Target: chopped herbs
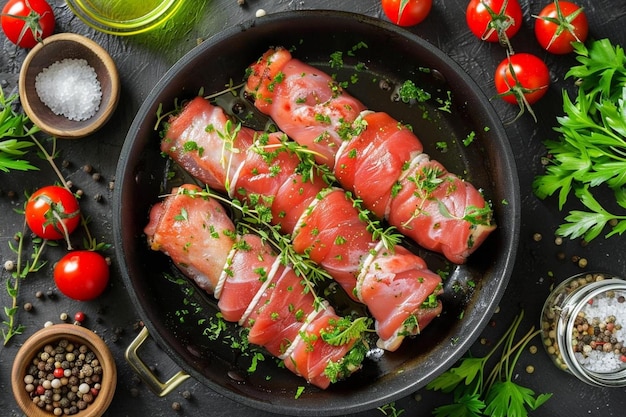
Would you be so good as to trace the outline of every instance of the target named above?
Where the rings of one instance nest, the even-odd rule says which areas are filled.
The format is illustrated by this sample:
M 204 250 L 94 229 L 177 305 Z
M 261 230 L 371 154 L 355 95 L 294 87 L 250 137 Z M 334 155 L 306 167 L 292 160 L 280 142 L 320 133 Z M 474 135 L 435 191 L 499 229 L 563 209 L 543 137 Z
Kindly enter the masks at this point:
M 463 141 L 464 146 L 469 146 L 475 140 L 476 136 L 476 132 L 473 131 L 469 133 Z
M 338 346 L 347 344 L 360 337 L 364 332 L 368 331 L 371 323 L 371 319 L 364 317 L 353 319 L 345 317 L 339 320 L 330 320 L 329 324 L 332 327 L 322 330 L 321 333 L 322 339 L 327 343 L 334 346 Z
M 427 101 L 431 98 L 431 94 L 419 87 L 411 80 L 406 80 L 400 87 L 398 91 L 399 97 L 400 100 L 405 103 L 415 102 L 423 102 Z
M 449 148 L 447 142 L 442 141 L 438 141 L 435 145 L 436 149 L 440 150 L 443 153 L 447 152 Z

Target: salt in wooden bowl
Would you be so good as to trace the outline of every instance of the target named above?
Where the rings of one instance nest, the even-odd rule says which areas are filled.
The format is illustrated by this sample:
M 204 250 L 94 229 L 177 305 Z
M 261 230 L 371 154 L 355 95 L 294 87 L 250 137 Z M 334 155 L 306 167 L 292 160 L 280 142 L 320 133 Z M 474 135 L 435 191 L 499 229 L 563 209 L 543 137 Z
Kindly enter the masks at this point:
M 69 33 L 61 33 L 46 38 L 31 50 L 23 62 L 19 78 L 19 92 L 21 103 L 26 114 L 36 126 L 49 135 L 66 139 L 75 139 L 88 136 L 100 129 L 111 117 L 118 103 L 120 91 L 119 75 L 114 62 L 106 50 L 89 38 L 80 35 Z M 90 67 L 94 70 L 101 89 L 101 98 L 98 110 L 90 117 L 84 120 L 71 120 L 68 116 L 61 114 L 55 114 L 41 99 L 36 89 L 36 82 L 37 76 L 52 65 L 65 59 L 75 60 L 84 59 Z

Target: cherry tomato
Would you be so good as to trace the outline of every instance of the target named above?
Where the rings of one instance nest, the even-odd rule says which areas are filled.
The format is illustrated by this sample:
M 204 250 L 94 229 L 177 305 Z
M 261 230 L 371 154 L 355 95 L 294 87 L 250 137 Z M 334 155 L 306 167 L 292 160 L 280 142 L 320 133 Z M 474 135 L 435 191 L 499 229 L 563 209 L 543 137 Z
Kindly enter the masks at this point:
M 391 22 L 400 26 L 413 26 L 423 21 L 428 15 L 432 7 L 432 0 L 382 0 L 382 9 Z
M 68 238 L 69 234 L 73 232 L 80 223 L 80 210 L 78 201 L 72 193 L 65 188 L 60 186 L 47 186 L 38 190 L 31 195 L 26 204 L 25 211 L 26 222 L 33 233 L 42 238 L 52 240 Z
M 55 17 L 51 6 L 44 0 L 9 0 L 4 7 L 2 11 L 1 26 L 8 39 L 13 43 L 24 48 L 33 48 L 41 40 L 49 36 L 54 32 L 55 24 Z
M 538 101 L 547 92 L 550 82 L 550 77 L 549 70 L 545 63 L 539 58 L 531 54 L 525 53 L 517 53 L 505 59 L 499 64 L 496 70 L 494 79 L 496 90 L 500 97 L 507 102 L 514 104 L 532 104 Z
M 97 252 L 84 250 L 76 250 L 68 253 L 56 263 L 53 274 L 56 285 L 63 294 L 70 298 L 81 301 L 86 301 L 91 300 L 99 296 L 107 287 L 109 280 L 109 267 L 104 257 Z
M 499 42 L 504 45 L 508 44 L 508 40 L 514 36 L 520 29 L 523 21 L 522 10 L 518 0 L 470 0 L 466 10 L 466 22 L 471 32 L 477 37 L 483 40 L 491 42 Z
M 556 54 L 567 54 L 574 50 L 572 42 L 584 42 L 588 34 L 588 21 L 586 16 L 581 7 L 571 2 L 555 0 L 553 3 L 549 4 L 536 16 L 535 27 L 535 35 L 540 45 L 549 52 Z

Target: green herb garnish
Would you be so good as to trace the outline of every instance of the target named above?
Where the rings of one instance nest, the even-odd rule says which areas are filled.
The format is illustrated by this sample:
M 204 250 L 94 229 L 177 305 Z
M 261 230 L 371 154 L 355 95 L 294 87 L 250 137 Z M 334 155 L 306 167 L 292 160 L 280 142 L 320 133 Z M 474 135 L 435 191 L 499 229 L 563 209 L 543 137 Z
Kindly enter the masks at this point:
M 398 417 L 403 414 L 405 410 L 403 409 L 397 409 L 394 402 L 391 403 L 385 404 L 386 405 L 376 408 L 385 416 L 394 417 Z
M 515 366 L 526 345 L 541 332 L 532 327 L 519 341 L 515 341 L 516 333 L 523 317 L 523 311 L 515 319 L 507 331 L 487 355 L 483 357 L 465 356 L 457 366 L 450 369 L 428 384 L 427 389 L 455 394 L 452 404 L 443 405 L 436 408 L 433 413 L 436 417 L 478 417 L 482 416 L 499 417 L 515 416 L 520 417 L 528 416 L 528 409 L 535 410 L 549 399 L 553 394 L 541 394 L 536 396 L 534 392 L 528 388 L 519 385 L 513 381 Z M 489 374 L 486 367 L 490 358 L 503 346 L 500 358 Z
M 565 90 L 563 94 L 563 106 L 565 115 L 557 118 L 558 126 L 554 129 L 561 136 L 557 139 L 546 141 L 545 146 L 550 157 L 543 159 L 547 163 L 545 174 L 535 178 L 533 188 L 536 195 L 543 199 L 554 194 L 558 194 L 558 207 L 562 210 L 569 196 L 573 193 L 587 210 L 571 210 L 555 233 L 573 238 L 582 237 L 587 241 L 594 240 L 608 225 L 612 228 L 604 237 L 622 234 L 626 229 L 626 214 L 616 214 L 609 211 L 594 196 L 592 190 L 604 185 L 613 192 L 614 200 L 620 208 L 626 209 L 626 117 L 626 58 L 622 47 L 612 45 L 608 39 L 591 42 L 588 48 L 582 43 L 575 44 L 575 52 L 580 65 L 572 67 L 565 78 L 576 78 L 579 89 L 573 102 Z
M 0 170 L 7 172 L 11 170 L 22 171 L 35 170 L 39 169 L 31 164 L 27 161 L 22 159 L 26 154 L 28 149 L 35 144 L 28 140 L 24 140 L 39 132 L 39 128 L 32 124 L 27 116 L 14 110 L 14 106 L 18 99 L 18 95 L 14 94 L 6 97 L 0 86 Z
M 399 98 L 402 102 L 407 103 L 412 102 L 410 101 L 425 102 L 431 98 L 431 94 L 419 87 L 411 80 L 406 80 L 400 87 L 398 91 Z

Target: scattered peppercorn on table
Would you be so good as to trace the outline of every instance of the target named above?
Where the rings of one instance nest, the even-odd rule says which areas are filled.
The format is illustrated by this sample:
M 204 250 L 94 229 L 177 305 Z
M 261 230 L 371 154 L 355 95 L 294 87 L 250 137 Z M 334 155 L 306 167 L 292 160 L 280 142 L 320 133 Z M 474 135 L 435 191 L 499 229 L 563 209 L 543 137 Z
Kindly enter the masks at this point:
M 152 88 L 174 63 L 201 41 L 228 27 L 277 12 L 310 9 L 344 10 L 387 20 L 379 0 L 309 0 L 281 2 L 270 0 L 187 0 L 173 18 L 157 30 L 133 36 L 116 36 L 97 32 L 75 17 L 63 0 L 51 0 L 56 20 L 55 33 L 70 32 L 85 35 L 106 48 L 118 67 L 122 88 L 118 107 L 109 122 L 93 135 L 77 140 L 42 140 L 42 145 L 54 155 L 57 168 L 80 198 L 81 212 L 88 215 L 90 242 L 102 244 L 97 249 L 110 260 L 111 275 L 105 293 L 90 301 L 76 301 L 60 293 L 52 278 L 53 265 L 67 249 L 65 244 L 47 245 L 39 258 L 32 258 L 41 242 L 24 238 L 24 247 L 17 247 L 21 237 L 31 235 L 24 229 L 23 210 L 27 196 L 42 186 L 60 182 L 50 164 L 39 156 L 37 147 L 28 148 L 22 157 L 39 169 L 0 171 L 0 253 L 2 269 L 2 327 L 5 344 L 0 347 L 0 406 L 3 416 L 23 415 L 11 394 L 10 372 L 18 349 L 28 337 L 49 323 L 72 323 L 90 328 L 102 338 L 115 357 L 118 378 L 116 394 L 105 416 L 147 415 L 156 416 L 272 416 L 270 412 L 254 409 L 224 397 L 191 377 L 163 397 L 156 396 L 125 361 L 125 350 L 143 329 L 143 321 L 121 278 L 113 245 L 113 217 L 112 197 L 116 183 L 115 173 L 123 143 L 134 116 Z M 534 18 L 549 1 L 521 1 L 523 13 L 522 30 L 509 40 L 513 51 L 535 54 L 547 63 L 552 83 L 542 99 L 531 106 L 536 119 L 527 111 L 515 120 L 519 108 L 497 98 L 493 82 L 495 68 L 506 55 L 506 49 L 497 43 L 483 42 L 472 34 L 466 23 L 467 0 L 433 0 L 432 9 L 424 21 L 407 29 L 430 42 L 454 59 L 479 85 L 504 123 L 516 160 L 522 198 L 522 225 L 514 272 L 498 310 L 471 349 L 472 356 L 485 356 L 503 336 L 518 315 L 524 311 L 518 329 L 519 339 L 533 327 L 539 330 L 542 306 L 554 287 L 569 277 L 582 272 L 602 271 L 626 278 L 626 266 L 623 255 L 626 238 L 618 235 L 604 239 L 608 229 L 589 243 L 557 237 L 555 233 L 570 209 L 584 209 L 573 194 L 560 212 L 556 196 L 541 200 L 533 194 L 533 182 L 549 163 L 543 141 L 559 138 L 554 128 L 563 112 L 563 88 L 573 97 L 576 91 L 575 80 L 564 76 L 577 63 L 575 54 L 553 55 L 542 50 L 534 36 Z M 585 384 L 572 375 L 557 368 L 542 346 L 544 342 L 538 334 L 525 346 L 512 376 L 515 383 L 532 389 L 536 394 L 551 393 L 552 397 L 529 414 L 536 416 L 618 416 L 626 407 L 624 388 L 604 388 Z M 578 0 L 589 20 L 589 40 L 609 38 L 614 45 L 626 46 L 626 4 L 605 0 Z M 379 408 L 359 412 L 358 416 L 408 415 L 430 416 L 435 408 L 452 403 L 453 396 L 424 388 Z M 1 33 L 0 82 L 5 99 L 17 92 L 18 70 L 28 51 L 15 46 Z M 168 355 L 167 348 L 148 342 L 141 353 L 149 369 L 164 381 L 180 370 Z M 15 253 L 20 249 L 23 261 L 41 267 L 16 282 L 11 275 L 19 267 Z M 24 389 L 35 390 L 33 375 L 25 376 Z M 611 201 L 611 191 L 598 190 L 596 198 Z M 618 205 L 610 206 L 616 215 L 621 212 Z M 16 333 L 7 338 L 9 328 Z

